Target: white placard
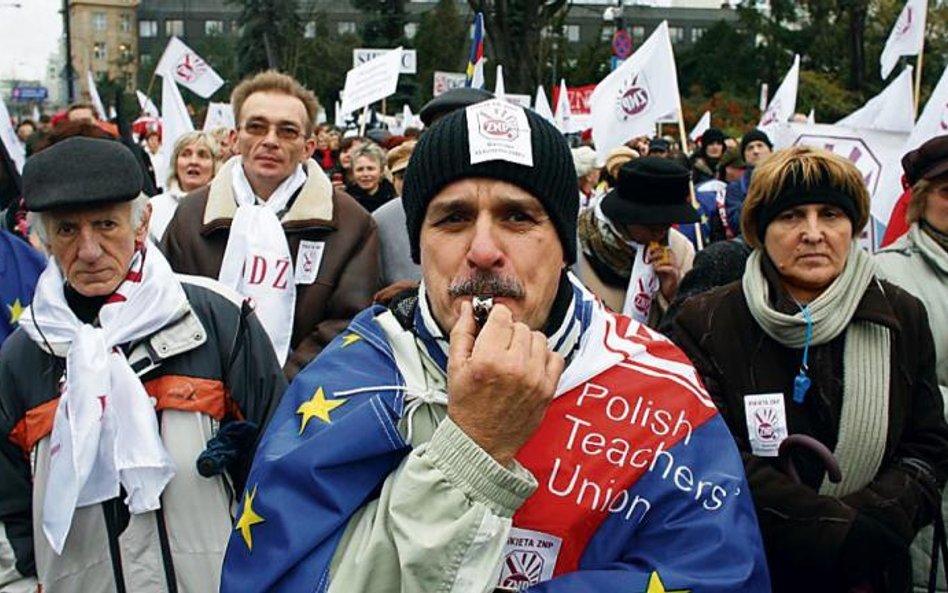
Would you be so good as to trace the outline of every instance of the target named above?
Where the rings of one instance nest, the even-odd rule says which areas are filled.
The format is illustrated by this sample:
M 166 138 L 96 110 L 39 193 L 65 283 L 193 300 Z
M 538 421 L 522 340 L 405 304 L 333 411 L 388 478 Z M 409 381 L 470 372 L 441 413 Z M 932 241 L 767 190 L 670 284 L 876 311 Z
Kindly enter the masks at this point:
M 386 52 L 374 59 L 348 71 L 342 95 L 342 113 L 350 113 L 387 97 L 395 92 L 400 71 L 402 48 L 400 47 Z
M 391 49 L 354 48 L 353 51 L 353 68 L 369 62 L 391 51 Z M 400 74 L 417 74 L 417 52 L 413 49 L 403 49 L 401 58 L 400 69 Z
M 502 555 L 501 572 L 498 586 L 501 591 L 518 591 L 551 579 L 553 574 L 562 542 L 561 538 L 538 531 L 511 527 Z
M 301 240 L 298 250 L 294 274 L 295 283 L 307 285 L 314 282 L 318 274 L 325 247 L 325 242 L 318 242 L 306 240 Z

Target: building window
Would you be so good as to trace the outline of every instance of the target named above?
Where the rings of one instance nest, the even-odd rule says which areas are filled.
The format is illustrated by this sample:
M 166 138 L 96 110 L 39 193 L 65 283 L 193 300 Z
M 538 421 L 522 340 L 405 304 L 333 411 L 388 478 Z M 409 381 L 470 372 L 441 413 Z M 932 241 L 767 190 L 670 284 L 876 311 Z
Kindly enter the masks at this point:
M 404 33 L 406 38 L 410 40 L 414 39 L 417 34 L 419 25 L 416 23 L 406 23 L 404 26 Z
M 149 53 L 141 53 L 139 56 L 140 65 L 144 68 L 149 67 L 153 62 L 153 56 Z
M 214 36 L 223 34 L 224 30 L 224 21 L 220 20 L 206 20 L 204 23 L 204 29 L 205 35 L 210 36 Z
M 673 26 L 669 26 L 669 35 L 673 44 L 675 44 L 683 42 L 685 38 L 685 31 L 683 27 Z
M 105 42 L 95 42 L 93 48 L 93 60 L 107 60 L 107 47 Z
M 94 31 L 105 31 L 107 28 L 107 14 L 100 12 L 94 12 L 92 15 L 92 27 Z
M 316 36 L 316 21 L 309 21 L 305 23 L 304 30 L 304 38 L 309 39 L 314 39 Z
M 128 13 L 122 13 L 119 18 L 119 28 L 122 33 L 130 33 L 132 29 L 132 15 Z
M 691 29 L 691 43 L 695 43 L 699 41 L 707 29 L 699 27 L 695 27 Z
M 144 38 L 153 38 L 158 36 L 158 24 L 156 20 L 141 20 L 139 23 L 139 37 Z
M 645 27 L 641 25 L 635 25 L 631 27 L 631 35 L 634 41 L 640 41 L 644 40 L 645 36 Z
M 566 36 L 569 42 L 580 42 L 580 25 L 566 25 Z
M 355 22 L 347 21 L 342 21 L 337 23 L 337 30 L 340 35 L 345 34 L 355 34 L 357 30 Z
M 615 26 L 613 25 L 603 25 L 600 37 L 601 41 L 611 41 L 616 31 Z
M 167 37 L 176 36 L 184 36 L 184 21 L 179 19 L 167 19 L 165 22 L 165 34 Z

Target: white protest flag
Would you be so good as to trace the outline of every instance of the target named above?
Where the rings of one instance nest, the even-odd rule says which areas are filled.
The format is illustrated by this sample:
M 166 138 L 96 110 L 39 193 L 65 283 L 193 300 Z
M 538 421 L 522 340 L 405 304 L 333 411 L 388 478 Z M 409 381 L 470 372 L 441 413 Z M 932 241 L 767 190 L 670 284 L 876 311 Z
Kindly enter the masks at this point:
M 156 68 L 156 73 L 166 79 L 170 77 L 176 82 L 203 98 L 209 98 L 223 83 L 223 79 L 197 54 L 177 37 L 172 37 L 169 41 Z
M 90 97 L 90 99 L 96 111 L 98 119 L 104 121 L 108 120 L 107 115 L 96 86 L 93 74 L 92 74 L 91 70 L 87 70 L 87 78 L 88 90 Z
M 910 132 L 914 126 L 914 104 L 912 66 L 906 66 L 902 73 L 896 78 L 881 92 L 870 100 L 862 107 L 848 116 L 838 121 L 835 125 L 861 129 L 871 129 L 900 132 Z
M 496 76 L 495 89 L 494 93 L 496 97 L 501 99 L 505 97 L 505 87 L 504 82 L 502 65 L 498 64 L 496 67 Z
M 40 114 L 39 106 L 35 103 L 32 108 L 32 118 L 34 122 L 38 125 L 41 117 L 41 112 Z
M 692 131 L 690 132 L 689 137 L 692 141 L 697 141 L 710 127 L 711 114 L 709 110 L 704 112 L 704 113 L 697 123 Z
M 568 134 L 573 132 L 572 125 L 572 116 L 570 103 L 567 89 L 565 79 L 561 79 L 557 101 L 556 109 L 554 115 L 554 123 L 559 130 L 564 134 Z
M 534 105 L 534 111 L 539 115 L 551 123 L 555 123 L 553 113 L 542 85 L 538 85 Z
M 927 13 L 927 0 L 908 0 L 899 15 L 880 56 L 881 78 L 887 78 L 901 56 L 920 54 L 923 47 Z
M 811 124 L 811 125 L 816 123 L 815 118 L 815 108 L 811 108 L 811 109 L 807 117 L 807 124 Z
M 141 111 L 144 114 L 151 117 L 159 118 L 160 114 L 158 109 L 148 96 L 139 90 L 136 90 L 136 95 L 138 99 Z
M 761 118 L 758 127 L 771 137 L 775 136 L 778 126 L 787 123 L 795 112 L 799 80 L 800 56 L 795 54 L 793 64 L 781 83 Z
M 162 78 L 162 101 L 161 111 L 163 115 L 162 120 L 162 142 L 160 150 L 160 161 L 165 167 L 166 172 L 169 168 L 174 145 L 178 139 L 185 134 L 194 131 L 193 124 L 177 85 L 172 77 L 168 76 Z M 163 178 L 159 183 L 164 183 Z
M 346 114 L 342 112 L 341 105 L 340 101 L 336 100 L 334 104 L 334 124 L 336 127 L 344 130 L 346 127 Z
M 631 57 L 598 84 L 589 99 L 592 134 L 599 159 L 603 161 L 612 149 L 637 136 L 650 136 L 654 133 L 656 121 L 669 113 L 676 113 L 680 109 L 676 68 L 669 34 L 667 21 L 663 21 L 659 26 Z
M 9 113 L 1 95 L 0 96 L 0 140 L 6 148 L 7 152 L 11 157 L 18 172 L 21 173 L 25 162 L 25 146 L 19 141 L 14 128 Z
M 946 68 L 938 82 L 902 149 L 898 158 L 936 136 L 948 134 L 948 68 Z M 881 180 L 880 187 L 873 200 L 871 211 L 883 224 L 887 224 L 893 208 L 902 192 L 901 179 L 902 171 L 900 167 L 892 167 Z
M 342 94 L 342 112 L 348 114 L 389 96 L 395 92 L 401 67 L 402 48 L 398 47 L 352 69 L 347 72 L 345 84 Z
M 202 130 L 205 131 L 210 131 L 217 128 L 235 129 L 236 125 L 232 108 L 229 103 L 210 102 L 208 106 Z

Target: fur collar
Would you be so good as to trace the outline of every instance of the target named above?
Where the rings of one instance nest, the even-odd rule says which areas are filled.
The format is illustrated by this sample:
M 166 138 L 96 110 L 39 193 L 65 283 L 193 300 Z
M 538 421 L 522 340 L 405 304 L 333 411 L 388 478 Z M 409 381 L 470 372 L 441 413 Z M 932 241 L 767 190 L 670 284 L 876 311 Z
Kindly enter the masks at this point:
M 303 163 L 307 176 L 307 180 L 283 217 L 281 223 L 285 229 L 318 226 L 327 226 L 335 229 L 333 189 L 329 179 L 315 161 L 310 159 Z M 237 207 L 231 182 L 231 171 L 234 166 L 240 166 L 242 161 L 239 156 L 231 159 L 221 167 L 211 184 L 202 222 L 202 234 L 221 227 L 229 227 L 236 212 Z

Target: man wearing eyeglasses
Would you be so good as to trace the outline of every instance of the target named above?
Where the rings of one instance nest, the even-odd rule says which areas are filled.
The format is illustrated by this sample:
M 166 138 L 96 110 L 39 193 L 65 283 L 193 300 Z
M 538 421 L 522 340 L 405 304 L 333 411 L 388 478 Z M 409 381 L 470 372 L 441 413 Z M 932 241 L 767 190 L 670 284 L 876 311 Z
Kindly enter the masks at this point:
M 350 196 L 334 188 L 317 163 L 309 158 L 315 149 L 314 124 L 318 103 L 315 95 L 290 76 L 269 70 L 240 81 L 230 97 L 238 128 L 230 136 L 236 153 L 220 170 L 210 185 L 190 194 L 181 203 L 162 240 L 161 248 L 176 272 L 216 278 L 253 302 L 289 379 L 317 355 L 360 309 L 366 306 L 379 286 L 377 227 L 368 214 Z

